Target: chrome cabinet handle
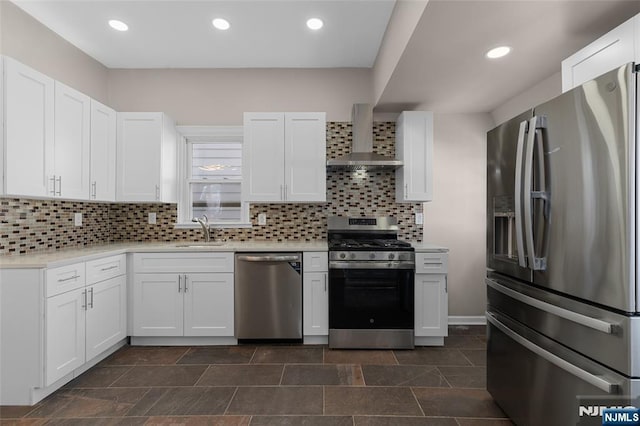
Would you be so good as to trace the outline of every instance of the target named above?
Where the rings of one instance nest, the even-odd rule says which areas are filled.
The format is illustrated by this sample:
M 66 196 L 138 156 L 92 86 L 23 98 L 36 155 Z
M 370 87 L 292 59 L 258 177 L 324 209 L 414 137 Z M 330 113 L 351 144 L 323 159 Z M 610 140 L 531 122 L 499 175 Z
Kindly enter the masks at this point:
M 58 181 L 58 190 L 56 194 L 56 195 L 61 196 L 61 178 L 63 177 L 59 176 L 56 180 Z M 55 182 L 54 184 L 54 191 L 55 189 Z
M 155 187 L 155 199 L 158 200 L 160 199 L 160 190 L 159 185 L 156 184 Z
M 87 308 L 87 291 L 85 290 L 82 291 L 83 300 L 83 304 L 81 306 L 82 309 L 86 310 Z
M 63 282 L 70 281 L 76 279 L 80 277 L 79 275 L 75 275 L 70 277 L 62 279 L 58 279 L 57 282 Z
M 92 184 L 92 198 L 95 199 L 96 199 L 97 195 L 97 183 L 95 180 Z
M 609 394 L 616 393 L 618 389 L 619 385 L 615 383 L 611 383 L 600 376 L 595 375 L 572 364 L 564 359 L 546 350 L 521 336 L 498 320 L 494 314 L 487 312 L 487 318 L 489 322 L 516 342 L 552 364 Z
M 178 275 L 178 291 L 180 294 L 181 290 L 181 285 L 182 275 Z
M 518 258 L 518 263 L 520 267 L 526 267 L 526 261 L 524 253 L 523 231 L 522 218 L 522 163 L 526 131 L 527 129 L 527 121 L 522 121 L 520 124 L 517 142 L 516 160 L 515 179 L 515 213 L 516 239 Z
M 187 277 L 188 277 L 185 273 L 184 278 L 184 292 L 186 293 L 188 291 L 187 282 Z
M 106 271 L 118 268 L 120 266 L 118 265 L 112 265 L 112 266 L 105 268 L 101 268 L 101 271 Z
M 327 291 L 327 274 L 324 274 L 324 290 L 326 294 Z
M 619 326 L 615 324 L 571 311 L 518 292 L 500 284 L 493 280 L 486 278 L 485 283 L 490 287 L 516 300 L 548 313 L 564 319 L 607 334 L 613 334 L 618 330 Z
M 56 179 L 54 174 L 49 180 L 52 182 L 52 187 L 51 194 L 55 196 L 55 191 L 56 183 L 55 185 Z
M 405 183 L 404 187 L 405 191 L 404 192 L 404 196 L 405 200 L 408 199 L 408 184 Z
M 93 287 L 89 289 L 90 295 L 91 295 L 90 300 L 90 308 L 93 309 L 94 305 L 94 291 Z

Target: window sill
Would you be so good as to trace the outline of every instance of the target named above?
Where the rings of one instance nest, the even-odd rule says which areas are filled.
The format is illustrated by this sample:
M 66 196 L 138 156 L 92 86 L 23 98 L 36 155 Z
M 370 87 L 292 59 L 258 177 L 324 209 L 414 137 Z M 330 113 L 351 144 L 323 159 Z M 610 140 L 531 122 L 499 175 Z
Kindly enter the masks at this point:
M 247 228 L 252 228 L 252 223 L 227 223 L 223 224 L 209 223 L 211 230 L 220 229 Z M 201 227 L 198 223 L 194 223 L 189 222 L 189 223 L 174 223 L 174 229 L 201 229 Z

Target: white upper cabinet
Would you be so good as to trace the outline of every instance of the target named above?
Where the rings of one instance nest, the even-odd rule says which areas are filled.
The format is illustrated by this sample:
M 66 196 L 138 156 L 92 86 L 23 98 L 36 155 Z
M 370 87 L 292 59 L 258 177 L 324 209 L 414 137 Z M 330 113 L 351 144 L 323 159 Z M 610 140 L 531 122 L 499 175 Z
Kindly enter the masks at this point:
M 401 113 L 396 122 L 396 158 L 402 161 L 404 165 L 396 170 L 396 202 L 419 202 L 432 200 L 433 186 L 433 113 L 422 111 L 406 111 Z
M 49 179 L 53 175 L 54 143 L 54 80 L 10 58 L 4 57 L 4 101 L 5 135 L 4 155 L 5 171 L 5 193 L 9 195 L 38 196 L 53 196 L 53 183 Z
M 116 131 L 117 125 L 116 112 L 112 109 L 94 100 L 91 100 L 91 132 L 90 143 L 91 147 L 90 152 L 91 159 L 90 164 L 90 199 L 102 201 L 115 201 L 116 197 Z
M 117 174 L 116 195 L 118 201 L 137 202 L 176 202 L 177 188 L 177 181 L 176 138 L 175 125 L 169 117 L 162 113 L 137 113 L 127 112 L 117 114 L 118 119 L 117 128 Z
M 244 113 L 244 138 L 243 163 L 245 172 L 243 188 L 243 200 L 256 202 L 326 202 L 326 120 L 325 113 Z
M 562 90 L 565 92 L 626 63 L 640 61 L 640 15 L 637 15 L 612 30 L 592 43 L 577 52 L 562 62 Z
M 82 199 L 89 199 L 90 175 L 90 109 L 91 101 L 89 97 L 63 84 L 55 81 L 54 164 L 53 173 L 49 178 L 53 178 L 55 195 L 63 198 Z

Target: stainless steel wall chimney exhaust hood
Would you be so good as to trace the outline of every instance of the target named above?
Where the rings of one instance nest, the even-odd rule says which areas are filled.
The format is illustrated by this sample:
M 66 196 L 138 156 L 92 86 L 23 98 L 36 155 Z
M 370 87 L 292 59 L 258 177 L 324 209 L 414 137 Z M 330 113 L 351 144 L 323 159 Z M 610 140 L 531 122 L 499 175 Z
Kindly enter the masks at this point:
M 374 170 L 383 168 L 386 169 L 395 169 L 403 165 L 402 161 L 389 157 L 373 153 L 373 107 L 369 104 L 354 104 L 352 111 L 352 128 L 353 134 L 352 151 L 350 154 L 333 159 L 327 161 L 327 166 L 335 168 L 360 169 Z

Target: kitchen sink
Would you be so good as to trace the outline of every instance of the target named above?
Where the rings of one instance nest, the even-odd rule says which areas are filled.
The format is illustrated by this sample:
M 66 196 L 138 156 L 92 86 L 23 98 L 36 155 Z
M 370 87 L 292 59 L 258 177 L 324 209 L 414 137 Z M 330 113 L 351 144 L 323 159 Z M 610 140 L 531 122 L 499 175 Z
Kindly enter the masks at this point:
M 182 248 L 202 248 L 220 246 L 224 245 L 227 243 L 224 241 L 215 241 L 213 242 L 189 243 L 180 244 L 176 244 L 175 247 Z

